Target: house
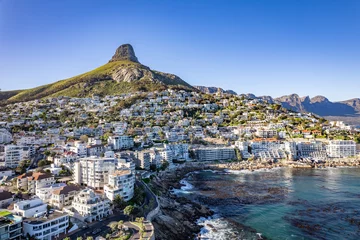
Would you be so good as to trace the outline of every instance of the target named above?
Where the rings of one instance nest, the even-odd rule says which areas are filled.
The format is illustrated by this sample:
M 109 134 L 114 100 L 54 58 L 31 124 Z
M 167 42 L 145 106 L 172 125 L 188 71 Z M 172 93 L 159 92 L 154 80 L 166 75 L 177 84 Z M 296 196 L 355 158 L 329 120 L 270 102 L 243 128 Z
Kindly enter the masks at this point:
M 1 189 L 0 190 L 0 209 L 3 208 L 7 208 L 13 201 L 13 196 L 11 192 Z
M 56 183 L 48 186 L 40 187 L 36 189 L 36 196 L 40 198 L 41 200 L 45 202 L 49 202 L 54 191 L 55 191 L 62 188 L 67 185 L 64 183 Z
M 73 185 L 66 185 L 62 187 L 53 191 L 50 197 L 50 204 L 56 208 L 58 209 L 62 209 L 63 207 L 70 206 L 75 196 L 76 195 L 80 192 L 81 188 L 79 186 Z
M 49 173 L 41 172 L 27 172 L 17 177 L 17 187 L 18 189 L 22 189 L 29 192 L 34 194 L 36 193 L 36 189 L 39 188 L 49 186 L 55 183 L 55 180 L 53 175 Z

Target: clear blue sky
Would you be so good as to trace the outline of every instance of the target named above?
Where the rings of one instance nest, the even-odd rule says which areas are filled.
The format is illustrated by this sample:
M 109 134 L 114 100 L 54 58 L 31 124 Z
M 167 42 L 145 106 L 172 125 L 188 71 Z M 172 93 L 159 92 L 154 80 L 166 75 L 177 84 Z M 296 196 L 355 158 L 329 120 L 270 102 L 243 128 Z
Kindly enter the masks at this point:
M 214 1 L 209 0 L 149 1 L 132 0 L 122 1 L 97 1 L 63 0 L 59 1 L 37 0 L 0 0 L 0 86 L 1 90 L 21 89 L 33 87 L 69 77 L 88 71 L 107 62 L 111 57 L 118 46 L 124 43 L 132 44 L 140 62 L 154 69 L 176 74 L 191 84 L 196 85 L 217 86 L 243 93 L 253 93 L 257 95 L 270 95 L 274 97 L 292 93 L 303 95 L 325 95 L 331 100 L 343 100 L 360 96 L 360 0 L 256 0 Z

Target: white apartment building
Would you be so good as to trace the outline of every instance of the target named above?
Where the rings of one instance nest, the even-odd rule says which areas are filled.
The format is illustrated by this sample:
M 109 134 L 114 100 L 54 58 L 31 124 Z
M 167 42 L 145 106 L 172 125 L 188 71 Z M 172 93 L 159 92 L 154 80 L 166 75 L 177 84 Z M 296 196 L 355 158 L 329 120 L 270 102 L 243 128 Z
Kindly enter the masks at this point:
M 14 215 L 10 212 L 6 210 L 0 210 L 0 215 L 2 216 L 0 219 L 0 239 L 3 240 L 17 240 L 21 239 L 22 231 L 22 218 L 18 216 Z
M 4 158 L 5 162 L 4 163 L 5 167 L 14 168 L 16 168 L 19 164 L 22 159 L 23 149 L 22 147 L 14 145 L 6 145 L 5 148 L 5 154 Z
M 356 142 L 351 140 L 331 140 L 333 141 L 329 141 L 329 145 L 327 147 L 327 153 L 329 157 L 334 158 L 341 158 L 352 157 L 356 156 L 357 151 L 356 150 Z
M 110 208 L 110 200 L 106 199 L 104 199 L 99 195 L 95 194 L 94 190 L 89 189 L 85 189 L 81 191 L 76 195 L 75 195 L 71 205 L 73 209 L 83 217 L 85 221 L 90 222 L 100 220 L 105 217 L 112 213 L 111 209 Z
M 135 176 L 130 169 L 126 170 L 118 170 L 114 172 L 115 173 L 109 175 L 109 182 L 104 188 L 104 192 L 107 198 L 111 200 L 112 201 L 114 200 L 116 195 L 120 195 L 120 197 L 126 201 L 127 201 L 133 198 L 134 192 Z
M 49 173 L 43 172 L 27 172 L 17 177 L 17 187 L 18 189 L 22 189 L 29 192 L 30 193 L 35 194 L 37 189 L 41 188 L 55 184 L 55 180 L 53 175 Z
M 14 211 L 16 214 L 25 218 L 28 218 L 33 217 L 38 214 L 46 213 L 47 211 L 47 204 L 44 203 L 41 199 L 37 198 L 36 199 L 26 200 L 18 202 L 14 204 Z
M 6 143 L 4 144 L 10 143 L 13 139 L 12 135 L 7 129 L 1 128 L 0 129 L 0 143 Z
M 28 235 L 33 236 L 37 239 L 42 240 L 50 240 L 57 237 L 61 234 L 66 233 L 66 230 L 69 225 L 69 216 L 65 213 L 59 211 L 53 210 L 48 211 L 47 208 L 48 205 L 43 203 L 41 199 L 33 199 L 14 203 L 14 212 L 18 215 L 24 217 L 23 224 L 23 232 L 24 236 Z
M 97 189 L 103 189 L 108 182 L 108 176 L 115 171 L 117 163 L 117 159 L 113 157 L 97 157 L 93 156 L 91 157 L 83 158 L 79 159 L 79 161 L 74 164 L 74 181 L 78 184 L 88 186 Z
M 36 189 L 36 196 L 38 196 L 42 201 L 46 202 L 50 202 L 51 198 L 52 195 L 54 191 L 62 188 L 67 185 L 64 183 L 56 183 L 51 185 L 43 187 L 40 187 Z
M 193 150 L 195 155 L 196 159 L 200 161 L 207 161 L 226 160 L 232 160 L 236 158 L 234 148 L 230 147 L 201 147 Z
M 114 136 L 110 136 L 108 139 L 108 143 L 113 146 L 113 149 L 116 150 L 130 149 L 131 148 L 134 146 L 134 141 L 132 137 L 125 135 L 116 135 Z
M 325 144 L 319 141 L 312 141 L 310 142 L 298 142 L 297 145 L 298 155 L 301 157 L 307 157 L 322 158 L 326 158 L 326 149 Z
M 178 144 L 165 144 L 165 148 L 166 150 L 170 150 L 172 154 L 172 159 L 181 160 L 189 160 L 189 145 L 186 143 L 180 143 Z

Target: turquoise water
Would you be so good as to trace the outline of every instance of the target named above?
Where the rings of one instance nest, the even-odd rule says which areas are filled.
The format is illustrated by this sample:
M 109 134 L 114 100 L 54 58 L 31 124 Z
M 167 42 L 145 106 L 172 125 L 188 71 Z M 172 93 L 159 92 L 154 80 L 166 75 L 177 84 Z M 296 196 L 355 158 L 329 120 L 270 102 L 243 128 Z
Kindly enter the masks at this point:
M 190 183 L 181 190 L 177 194 L 202 203 L 214 210 L 215 214 L 211 219 L 199 219 L 199 224 L 203 225 L 202 235 L 203 239 L 260 239 L 260 236 L 267 239 L 360 239 L 360 168 L 297 169 L 283 169 L 265 170 L 256 172 L 241 171 L 215 172 L 207 171 L 191 173 L 184 179 L 185 183 Z

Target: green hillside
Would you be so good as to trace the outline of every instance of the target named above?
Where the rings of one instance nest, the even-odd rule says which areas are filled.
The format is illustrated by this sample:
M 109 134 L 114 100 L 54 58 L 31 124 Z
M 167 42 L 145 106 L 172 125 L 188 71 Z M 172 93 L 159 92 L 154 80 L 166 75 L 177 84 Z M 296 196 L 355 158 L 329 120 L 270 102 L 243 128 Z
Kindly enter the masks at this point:
M 48 97 L 68 96 L 71 97 L 86 97 L 94 95 L 92 94 L 103 95 L 111 95 L 137 91 L 152 91 L 165 89 L 173 87 L 187 89 L 192 89 L 192 86 L 188 84 L 175 75 L 154 71 L 139 63 L 125 60 L 110 62 L 100 67 L 88 72 L 68 79 L 62 80 L 49 84 L 30 89 L 24 90 L 10 91 L 0 92 L 0 100 L 4 103 L 12 103 L 26 101 Z

